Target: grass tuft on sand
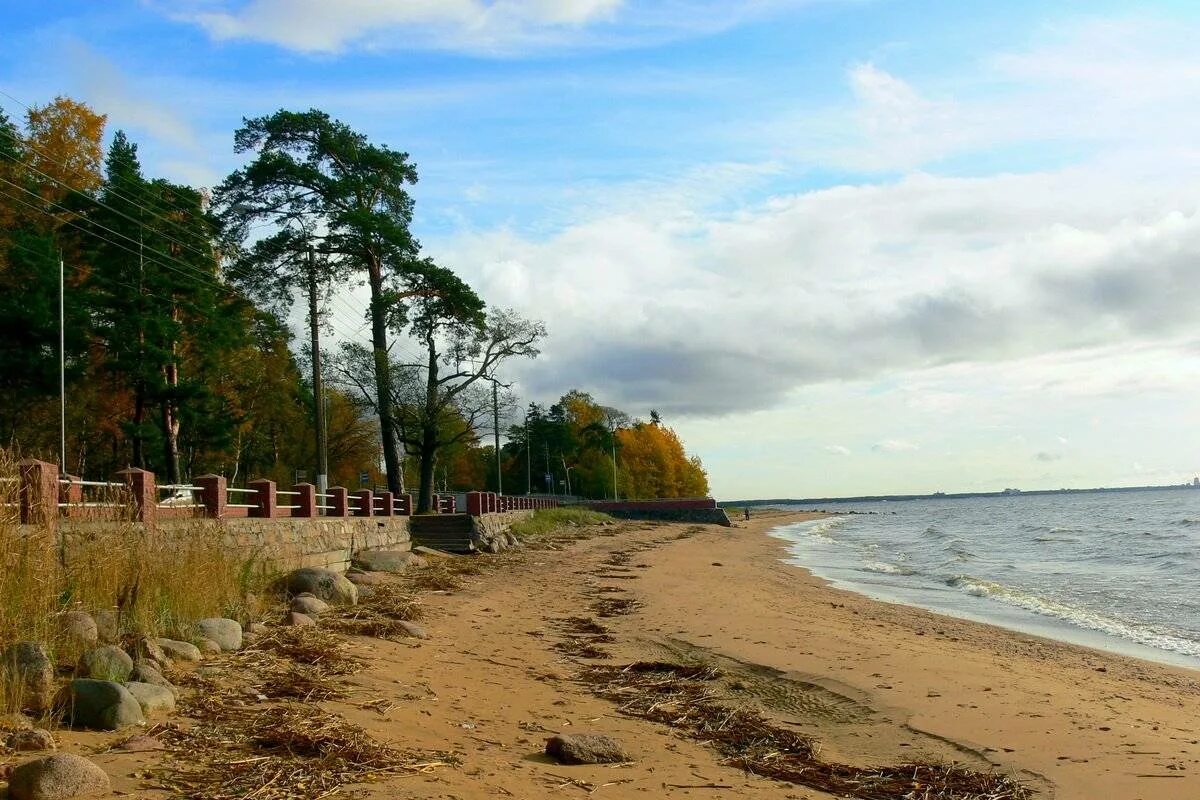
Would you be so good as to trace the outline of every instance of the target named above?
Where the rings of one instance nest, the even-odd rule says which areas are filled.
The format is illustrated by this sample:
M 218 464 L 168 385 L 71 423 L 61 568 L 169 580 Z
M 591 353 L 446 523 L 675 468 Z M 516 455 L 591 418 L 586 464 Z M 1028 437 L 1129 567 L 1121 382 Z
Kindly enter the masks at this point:
M 583 508 L 567 507 L 537 510 L 530 517 L 513 524 L 509 531 L 519 538 L 543 536 L 570 527 L 586 527 L 602 525 L 613 520 L 609 515 Z

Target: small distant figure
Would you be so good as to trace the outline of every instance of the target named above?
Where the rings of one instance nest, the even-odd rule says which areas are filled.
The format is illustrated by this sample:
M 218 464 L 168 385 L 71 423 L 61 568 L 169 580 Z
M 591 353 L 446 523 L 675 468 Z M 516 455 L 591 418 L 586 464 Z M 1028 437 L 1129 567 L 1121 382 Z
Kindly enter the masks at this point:
M 750 519 L 750 509 L 748 506 L 744 508 L 744 519 L 747 521 L 751 520 Z

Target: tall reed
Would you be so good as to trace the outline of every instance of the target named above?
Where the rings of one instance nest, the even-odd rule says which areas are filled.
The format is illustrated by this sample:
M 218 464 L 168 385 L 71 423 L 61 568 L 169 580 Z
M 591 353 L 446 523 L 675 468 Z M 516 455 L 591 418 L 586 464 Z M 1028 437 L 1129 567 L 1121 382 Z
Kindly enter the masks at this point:
M 227 616 L 244 621 L 260 612 L 255 594 L 262 579 L 251 554 L 239 553 L 226 545 L 220 523 L 206 520 L 166 520 L 154 526 L 135 523 L 129 499 L 120 489 L 110 489 L 88 499 L 105 503 L 103 519 L 71 518 L 60 520 L 58 526 L 19 524 L 19 473 L 13 454 L 0 449 L 0 650 L 20 640 L 42 642 L 57 664 L 75 664 L 82 644 L 66 630 L 67 613 L 80 610 L 93 614 L 104 611 L 116 613 L 120 633 L 194 639 L 193 622 L 204 617 Z M 11 681 L 0 675 L 0 713 L 15 709 Z

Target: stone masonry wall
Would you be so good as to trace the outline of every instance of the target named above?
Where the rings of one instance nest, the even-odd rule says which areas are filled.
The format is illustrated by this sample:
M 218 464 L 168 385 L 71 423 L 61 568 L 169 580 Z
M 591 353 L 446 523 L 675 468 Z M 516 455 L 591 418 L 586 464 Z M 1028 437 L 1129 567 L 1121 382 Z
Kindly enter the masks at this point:
M 327 518 L 270 519 L 238 518 L 219 520 L 172 520 L 158 522 L 160 528 L 195 529 L 196 536 L 218 530 L 227 546 L 246 559 L 253 559 L 267 571 L 284 571 L 301 567 L 316 566 L 342 571 L 348 568 L 354 554 L 364 550 L 410 550 L 409 517 L 360 517 Z M 64 545 L 69 557 L 72 539 L 86 535 L 89 529 L 109 523 L 64 520 L 61 529 Z
M 506 532 L 514 523 L 528 518 L 536 512 L 529 510 L 519 510 L 506 512 L 486 513 L 471 517 L 474 532 L 472 537 L 477 548 L 481 550 L 486 550 L 491 541 L 499 534 Z

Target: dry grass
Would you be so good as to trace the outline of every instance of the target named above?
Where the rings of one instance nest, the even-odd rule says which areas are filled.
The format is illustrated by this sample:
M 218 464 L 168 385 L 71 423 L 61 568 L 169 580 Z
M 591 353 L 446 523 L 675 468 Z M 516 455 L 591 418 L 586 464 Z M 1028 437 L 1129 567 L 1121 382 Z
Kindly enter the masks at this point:
M 359 671 L 366 665 L 362 659 L 350 653 L 348 644 L 345 639 L 326 629 L 313 627 L 281 627 L 275 629 L 255 642 L 255 648 L 312 668 L 321 677 L 348 675 Z
M 79 655 L 79 644 L 63 633 L 62 617 L 76 608 L 92 613 L 108 609 L 117 613 L 121 633 L 161 635 L 190 640 L 193 620 L 221 615 L 244 619 L 259 612 L 253 593 L 259 584 L 253 559 L 242 558 L 225 546 L 218 524 L 202 520 L 176 520 L 148 528 L 132 521 L 132 508 L 123 488 L 89 489 L 88 502 L 109 504 L 105 520 L 63 519 L 55 529 L 45 525 L 20 526 L 18 500 L 19 478 L 16 460 L 10 452 L 0 449 L 0 648 L 17 641 L 41 641 L 58 663 L 73 663 Z M 0 674 L 0 713 L 17 710 L 20 701 L 9 680 Z
M 721 673 L 713 667 L 680 665 L 663 662 L 638 662 L 622 666 L 595 666 L 585 670 L 582 677 L 596 695 L 617 703 L 621 713 L 667 725 L 716 748 L 730 763 L 751 772 L 826 792 L 836 796 L 864 800 L 1029 800 L 1034 792 L 1005 775 L 975 771 L 956 765 L 917 763 L 864 767 L 821 761 L 817 745 L 813 739 L 778 725 L 756 711 L 727 704 L 714 683 Z

